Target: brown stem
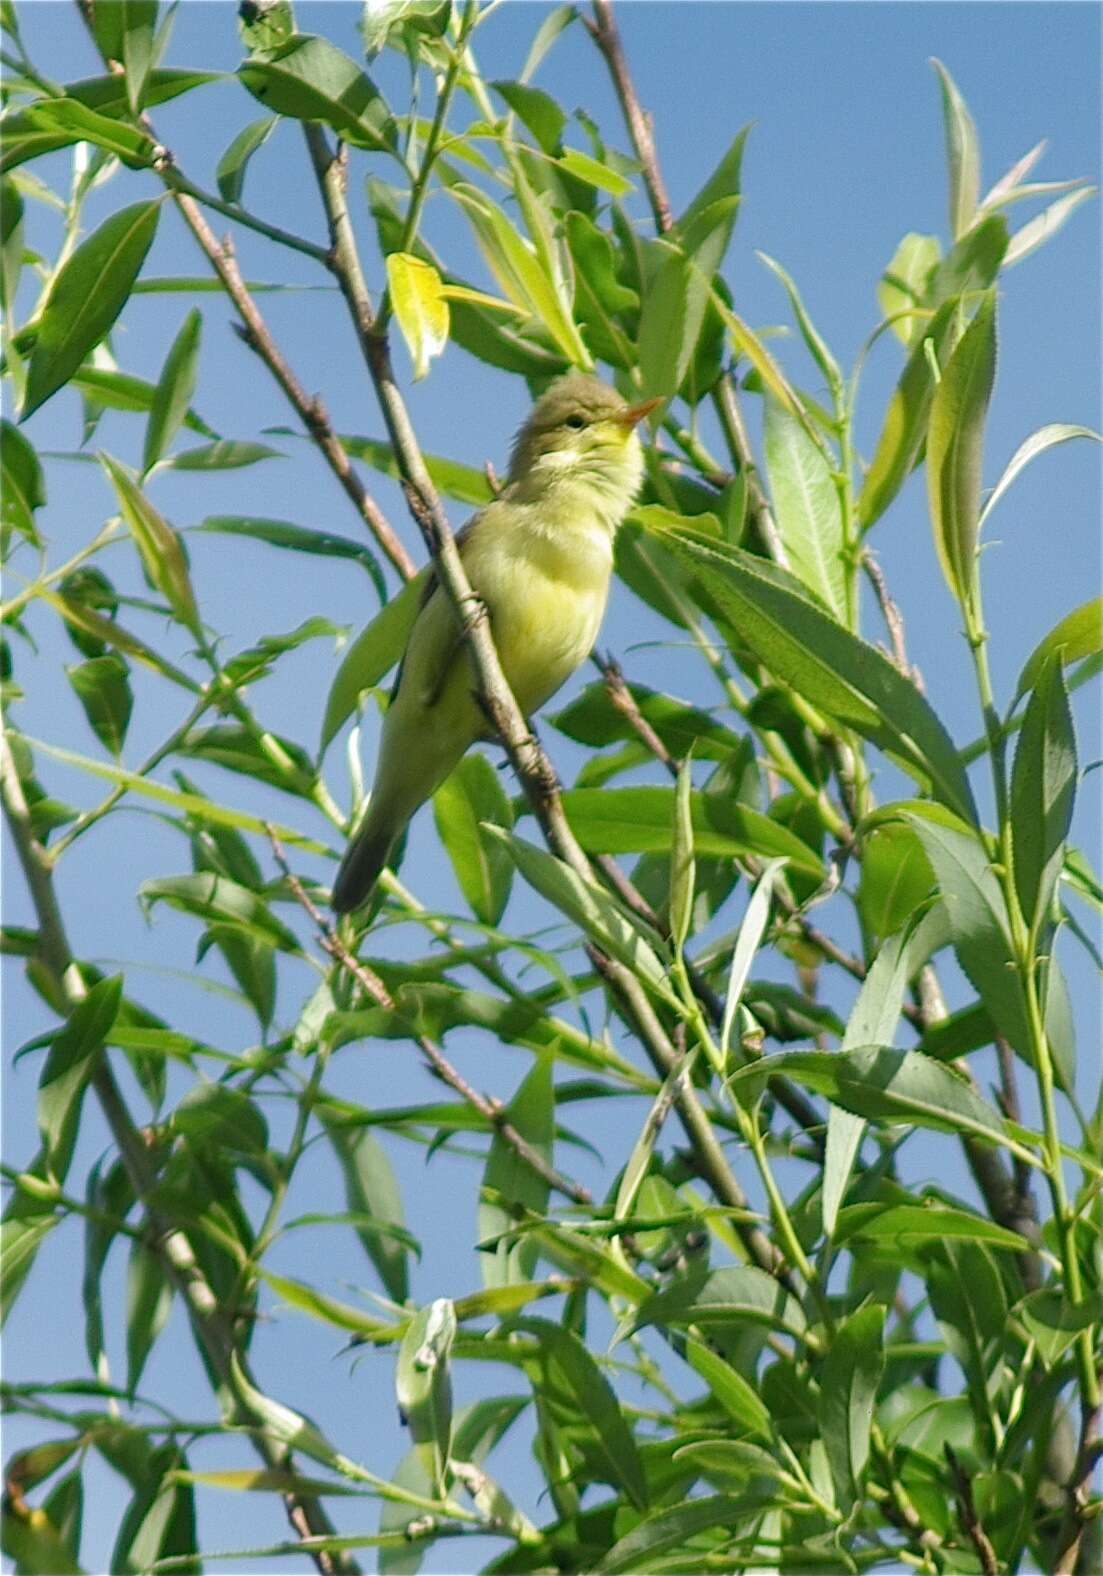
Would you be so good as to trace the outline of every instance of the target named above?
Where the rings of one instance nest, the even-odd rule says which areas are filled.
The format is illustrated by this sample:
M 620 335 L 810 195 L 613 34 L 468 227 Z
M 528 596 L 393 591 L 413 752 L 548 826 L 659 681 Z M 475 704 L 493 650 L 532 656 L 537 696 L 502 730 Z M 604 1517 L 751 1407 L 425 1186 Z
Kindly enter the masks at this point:
M 1091 1481 L 1103 1453 L 1103 1445 L 1100 1440 L 1100 1409 L 1082 1398 L 1080 1445 L 1075 1466 L 1066 1486 L 1066 1505 L 1058 1540 L 1054 1567 L 1055 1576 L 1074 1576 L 1075 1572 L 1088 1569 L 1081 1559 L 1087 1528 Z
M 582 16 L 583 22 L 606 60 L 636 154 L 641 166 L 645 186 L 657 229 L 664 234 L 673 229 L 674 221 L 654 142 L 651 117 L 640 105 L 628 67 L 610 0 L 593 0 L 594 21 Z
M 215 1382 L 226 1397 L 234 1394 L 232 1361 L 237 1349 L 233 1325 L 203 1273 L 188 1237 L 150 1202 L 157 1183 L 155 1163 L 128 1110 L 106 1056 L 100 1056 L 90 1081 L 123 1161 L 136 1198 L 142 1202 L 151 1226 L 150 1246 L 161 1258 L 187 1309 L 193 1332 Z M 0 737 L 0 791 L 4 812 L 38 920 L 38 958 L 51 979 L 58 1001 L 74 1007 L 87 992 L 71 951 L 56 896 L 49 854 L 35 836 L 29 809 L 6 737 Z M 289 1492 L 283 1496 L 289 1519 L 301 1535 L 326 1536 L 334 1530 L 320 1502 L 311 1495 Z M 266 1466 L 285 1474 L 293 1472 L 290 1452 L 261 1431 L 250 1435 Z M 346 1555 L 317 1552 L 312 1557 L 322 1576 L 352 1576 L 359 1568 Z M 233 1402 L 239 1421 L 256 1422 L 237 1401 Z
M 983 1576 L 1000 1576 L 999 1561 L 993 1546 L 976 1511 L 969 1474 L 964 1470 L 950 1444 L 946 1442 L 944 1450 L 954 1481 L 962 1524 L 972 1543 L 980 1563 Z
M 877 559 L 868 548 L 861 556 L 862 566 L 874 590 L 891 643 L 894 662 L 900 671 L 914 683 L 921 693 L 924 689 L 922 677 L 918 669 L 912 668 L 909 662 L 906 647 L 904 620 L 899 608 L 891 596 L 884 573 Z
M 448 1085 L 498 1133 L 506 1144 L 553 1190 L 584 1206 L 592 1204 L 592 1196 L 583 1186 L 564 1176 L 548 1163 L 508 1120 L 503 1105 L 496 1099 L 480 1095 L 463 1077 L 432 1040 L 416 1031 L 411 1024 L 410 1034 L 439 1078 Z M 291 870 L 280 840 L 274 828 L 268 824 L 267 829 L 275 860 L 294 896 L 314 924 L 321 946 L 364 990 L 377 1005 L 406 1021 L 383 981 L 367 964 L 353 956 Z

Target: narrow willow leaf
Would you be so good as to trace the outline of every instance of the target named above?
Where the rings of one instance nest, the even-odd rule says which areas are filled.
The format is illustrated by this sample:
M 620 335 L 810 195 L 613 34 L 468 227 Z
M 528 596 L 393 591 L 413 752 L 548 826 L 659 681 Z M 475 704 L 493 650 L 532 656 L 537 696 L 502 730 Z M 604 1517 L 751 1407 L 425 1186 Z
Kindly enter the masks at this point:
M 756 334 L 727 304 L 714 289 L 712 293 L 712 303 L 727 327 L 734 348 L 738 354 L 745 356 L 759 376 L 766 388 L 779 404 L 808 429 L 809 423 L 800 400 L 788 381 L 779 365 Z
M 927 439 L 928 498 L 936 549 L 947 583 L 961 606 L 968 610 L 975 600 L 977 580 L 976 558 L 980 516 L 984 424 L 994 382 L 996 363 L 996 297 L 990 291 L 951 357 L 933 397 Z
M 983 844 L 976 832 L 938 805 L 913 803 L 892 807 L 877 813 L 900 818 L 913 828 L 921 840 L 944 901 L 957 958 L 1005 1038 L 1025 1056 L 1029 1056 L 1030 1039 L 1024 995 L 1013 948 L 1005 900 Z
M 422 1309 L 411 1322 L 402 1340 L 396 1365 L 396 1392 L 400 1413 L 409 1429 L 415 1448 L 430 1471 L 438 1497 L 446 1492 L 446 1473 L 451 1452 L 452 1416 L 452 1392 L 450 1372 L 451 1349 L 456 1335 L 456 1313 L 452 1303 L 442 1297 Z
M 867 530 L 883 515 L 911 473 L 920 455 L 926 436 L 934 383 L 927 346 L 941 365 L 946 364 L 952 344 L 958 305 L 952 300 L 946 302 L 916 331 L 915 342 L 889 403 L 873 457 L 866 474 L 858 501 L 858 514 L 863 530 Z
M 219 192 L 225 202 L 240 203 L 243 195 L 247 166 L 252 157 L 267 140 L 278 122 L 278 116 L 266 116 L 249 124 L 238 133 L 228 147 L 219 162 L 216 171 L 216 180 Z
M 671 848 L 675 790 L 656 786 L 614 788 L 579 788 L 565 791 L 562 802 L 574 832 L 584 848 L 593 853 L 668 852 Z M 794 868 L 821 878 L 824 868 L 820 855 L 792 831 L 770 817 L 719 794 L 691 789 L 688 797 L 696 855 L 737 858 L 747 854 L 788 859 Z
M 892 332 L 907 347 L 913 343 L 925 320 L 925 314 L 907 309 L 924 307 L 932 277 L 941 257 L 941 250 L 937 237 L 911 232 L 903 237 L 878 284 L 877 299 L 885 319 L 892 319 Z
M 60 135 L 63 143 L 77 140 L 90 143 L 120 158 L 131 168 L 139 168 L 153 163 L 156 145 L 148 135 L 111 117 L 98 113 L 74 98 L 50 98 L 31 105 L 22 112 L 24 123 L 49 134 Z
M 764 252 L 759 251 L 755 254 L 771 270 L 784 286 L 804 342 L 831 390 L 841 389 L 843 380 L 841 371 L 828 346 L 813 324 L 794 281 L 781 264 Z
M 799 1301 L 772 1276 L 754 1266 L 743 1265 L 719 1270 L 696 1270 L 645 1298 L 628 1324 L 617 1332 L 618 1339 L 631 1330 L 653 1325 L 696 1325 L 704 1329 L 714 1326 L 736 1328 L 743 1322 L 775 1328 L 800 1337 L 806 1331 L 807 1321 Z
M 326 1129 L 342 1170 L 349 1209 L 360 1222 L 355 1229 L 362 1245 L 378 1272 L 388 1296 L 402 1304 L 408 1297 L 408 1253 L 414 1241 L 403 1228 L 404 1214 L 399 1184 L 385 1149 L 368 1129 L 355 1130 L 324 1119 Z
M 104 338 L 123 308 L 154 237 L 160 213 L 160 201 L 137 203 L 112 215 L 72 253 L 53 280 L 37 323 L 21 414 L 24 420 L 70 379 L 90 351 Z
M 681 954 L 689 934 L 693 911 L 695 876 L 695 854 L 691 805 L 692 779 L 689 761 L 685 759 L 680 766 L 674 797 L 671 837 L 670 888 L 670 924 L 671 938 L 677 955 Z
M 132 1397 L 136 1391 L 148 1357 L 168 1318 L 172 1306 L 173 1289 L 159 1257 L 140 1241 L 132 1241 L 128 1266 L 126 1297 L 126 1332 L 127 1390 Z
M 155 469 L 159 472 L 169 470 L 191 472 L 201 472 L 240 469 L 269 459 L 286 457 L 282 452 L 267 445 L 250 442 L 230 440 L 219 440 L 182 451 L 159 462 Z
M 564 1389 L 590 1430 L 603 1478 L 623 1491 L 637 1510 L 645 1511 L 649 1501 L 648 1488 L 636 1441 L 610 1384 L 579 1337 L 570 1330 L 543 1320 L 522 1316 L 515 1327 L 536 1338 L 540 1351 L 538 1365 L 544 1376 L 544 1389 Z
M 1077 762 L 1075 733 L 1060 661 L 1055 654 L 1043 666 L 1026 709 L 1012 771 L 1010 805 L 1015 886 L 1027 927 L 1038 925 L 1048 910 L 1064 856 L 1064 848 L 1071 821 L 1077 781 Z
M 1012 236 L 1004 260 L 1004 267 L 1010 267 L 1026 258 L 1052 237 L 1057 232 L 1080 205 L 1097 194 L 1098 188 L 1088 185 L 1070 193 L 1051 204 Z
M 1043 667 L 1052 655 L 1057 655 L 1063 665 L 1098 655 L 1103 649 L 1103 597 L 1097 597 L 1083 604 L 1064 617 L 1037 646 L 1025 664 L 1019 679 L 1012 711 L 1022 696 L 1036 684 Z
M 553 156 L 560 152 L 563 132 L 567 122 L 567 115 L 548 93 L 521 82 L 499 80 L 490 83 L 533 136 L 544 153 Z
M 717 202 L 741 195 L 741 172 L 745 143 L 751 128 L 750 122 L 740 129 L 713 172 L 706 181 L 678 221 L 677 230 L 682 234 L 707 209 Z
M 46 503 L 46 488 L 44 472 L 34 447 L 25 435 L 5 419 L 0 425 L 0 467 L 2 471 L 2 486 L 0 490 L 0 515 L 5 531 L 15 530 L 34 546 L 41 545 L 34 512 Z
M 971 821 L 976 820 L 971 792 L 952 741 L 938 717 L 912 683 L 880 652 L 844 629 L 807 597 L 792 578 L 761 559 L 678 525 L 662 531 L 661 538 L 699 572 L 741 639 L 781 682 L 789 683 L 809 701 L 876 744 L 951 807 Z
M 147 499 L 129 470 L 104 452 L 99 459 L 115 489 L 124 519 L 129 527 L 151 582 L 165 597 L 183 623 L 194 633 L 199 633 L 199 616 L 185 556 L 177 534 Z
M 920 842 L 912 829 L 902 824 L 887 823 L 872 830 L 864 840 L 857 902 L 862 921 L 872 937 L 883 940 L 899 929 L 931 891 L 935 879 Z
M 870 1440 L 877 1391 L 884 1368 L 884 1307 L 871 1305 L 851 1315 L 834 1331 L 821 1376 L 820 1424 L 838 1504 L 844 1511 L 861 1498 L 864 1476 L 870 1453 Z
M 573 922 L 602 949 L 632 970 L 649 989 L 672 1004 L 675 1000 L 664 963 L 637 926 L 602 889 L 578 876 L 570 867 L 541 848 L 497 827 L 486 827 L 487 834 L 503 842 L 526 881 Z
M 772 892 L 778 873 L 787 862 L 785 858 L 775 858 L 767 864 L 757 882 L 748 904 L 736 938 L 729 967 L 724 1009 L 721 1027 L 720 1050 L 725 1062 L 729 1054 L 736 1015 L 745 989 L 751 966 L 762 942 L 769 916 Z
M 199 794 L 179 792 L 151 779 L 108 763 L 95 760 L 44 741 L 28 739 L 34 748 L 63 762 L 143 796 L 168 805 L 199 820 L 252 832 L 267 839 L 272 827 L 284 843 L 333 857 L 333 850 L 291 827 L 222 805 Z
M 633 183 L 615 169 L 576 149 L 567 149 L 556 161 L 559 167 L 573 177 L 617 197 L 628 196 L 634 189 Z
M 836 1240 L 839 1244 L 852 1239 L 893 1242 L 907 1247 L 949 1239 L 980 1242 L 1002 1250 L 1022 1253 L 1027 1242 L 1024 1237 L 967 1210 L 942 1207 L 932 1198 L 921 1204 L 884 1205 L 873 1203 L 851 1205 L 840 1212 Z
M 539 1256 L 539 1244 L 531 1234 L 517 1241 L 504 1240 L 516 1221 L 517 1204 L 535 1216 L 543 1215 L 548 1205 L 549 1184 L 495 1131 L 483 1176 L 483 1186 L 487 1196 L 481 1198 L 478 1209 L 479 1240 L 496 1242 L 493 1250 L 480 1253 L 480 1268 L 485 1288 L 498 1288 L 527 1283 L 533 1278 Z M 547 1163 L 552 1163 L 555 1128 L 555 1103 L 551 1055 L 538 1055 L 535 1064 L 508 1105 L 508 1121 Z
M 688 1335 L 685 1339 L 685 1356 L 688 1363 L 708 1385 L 711 1395 L 735 1421 L 738 1426 L 768 1439 L 772 1437 L 771 1413 L 761 1399 L 756 1388 L 735 1368 L 710 1347 Z
M 156 393 L 156 385 L 113 368 L 94 366 L 87 362 L 72 376 L 71 383 L 75 389 L 90 400 L 109 408 L 130 411 L 147 412 L 151 410 Z M 218 436 L 194 410 L 189 410 L 184 419 L 184 426 L 212 440 Z M 138 282 L 131 294 L 140 294 L 143 281 Z
M 424 459 L 431 478 L 438 491 L 461 502 L 480 507 L 493 500 L 494 494 L 485 472 L 433 454 L 425 454 Z M 391 443 L 355 435 L 340 434 L 341 445 L 351 457 L 362 459 L 379 471 L 395 479 L 399 479 L 400 472 Z
M 167 355 L 155 392 L 146 430 L 143 454 L 143 472 L 148 472 L 164 455 L 189 410 L 196 383 L 202 319 L 198 310 L 193 308 L 187 315 Z
M 842 624 L 848 624 L 847 573 L 844 558 L 844 524 L 839 493 L 823 452 L 808 437 L 801 423 L 773 398 L 767 396 L 763 443 L 776 523 L 794 573 L 817 596 Z
M 10 322 L 16 293 L 23 265 L 24 249 L 24 206 L 23 199 L 14 181 L 4 179 L 0 185 L 0 307 L 6 320 Z
M 665 255 L 643 295 L 637 339 L 642 394 L 646 397 L 672 397 L 682 385 L 695 354 L 713 292 L 712 282 L 732 227 L 737 199 L 729 198 L 711 205 L 696 216 L 692 233 L 686 235 L 681 247 L 666 241 L 654 243 Z
M 323 37 L 295 34 L 260 58 L 255 56 L 243 62 L 237 74 L 244 87 L 268 109 L 280 115 L 306 121 L 323 121 L 348 142 L 367 149 L 385 150 L 395 145 L 396 129 L 389 110 L 375 85 L 350 57 Z
M 433 812 L 437 831 L 449 855 L 461 890 L 477 918 L 487 925 L 498 926 L 508 900 L 512 882 L 513 864 L 506 850 L 485 835 L 483 822 L 512 830 L 513 821 L 512 807 L 497 772 L 484 755 L 474 752 L 463 759 L 433 796 Z
M 1050 448 L 1076 438 L 1085 438 L 1103 443 L 1103 437 L 1092 429 L 1086 427 L 1061 423 L 1045 425 L 1030 435 L 1016 450 L 981 511 L 980 520 L 981 527 L 999 500 L 1017 476 L 1033 459 Z
M 139 899 L 149 910 L 159 901 L 214 925 L 226 926 L 291 954 L 298 954 L 302 950 L 296 936 L 276 918 L 260 896 L 226 877 L 205 871 L 187 875 L 158 878 L 143 882 L 139 889 Z
M 323 716 L 319 752 L 320 758 L 345 721 L 355 710 L 362 692 L 376 685 L 400 659 L 418 611 L 429 570 L 424 570 L 383 607 L 375 618 L 350 646 L 332 683 Z
M 448 341 L 450 322 L 449 306 L 444 294 L 440 275 L 432 264 L 406 253 L 390 253 L 385 260 L 392 308 L 414 364 L 414 382 L 425 376 L 431 360 L 443 351 Z
M 94 733 L 103 745 L 118 759 L 121 754 L 132 710 L 133 700 L 127 665 L 118 654 L 111 653 L 92 658 L 80 665 L 66 667 L 65 671 Z
M 949 214 L 951 235 L 956 240 L 967 232 L 973 223 L 980 193 L 980 154 L 976 128 L 965 102 L 953 79 L 941 62 L 936 59 L 932 62 L 939 77 L 943 106 L 949 179 Z
M 460 183 L 449 188 L 467 215 L 485 259 L 499 285 L 510 300 L 541 322 L 566 360 L 575 366 L 590 368 L 592 360 L 573 320 L 569 302 L 562 299 L 555 281 L 503 210 L 476 188 Z
M 64 1180 L 77 1134 L 81 1101 L 98 1055 L 118 1014 L 122 993 L 123 976 L 116 975 L 98 982 L 72 1010 L 65 1025 L 54 1038 L 40 1076 L 38 1098 L 38 1125 L 46 1147 L 46 1155 L 51 1171 L 60 1180 Z
M 73 596 L 60 596 L 43 588 L 38 595 L 64 619 L 80 649 L 91 651 L 94 643 L 98 648 L 97 653 L 110 646 L 142 663 L 193 693 L 198 693 L 199 685 L 153 649 L 118 625 L 113 618 L 105 617 Z
M 963 1134 L 1005 1146 L 1033 1165 L 1033 1155 L 1009 1135 L 998 1112 L 976 1094 L 962 1078 L 943 1065 L 917 1052 L 905 1052 L 876 1045 L 843 1052 L 783 1052 L 769 1055 L 731 1075 L 733 1088 L 743 1083 L 760 1084 L 777 1073 L 787 1076 L 860 1116 L 890 1123 L 908 1123 L 954 1134 Z

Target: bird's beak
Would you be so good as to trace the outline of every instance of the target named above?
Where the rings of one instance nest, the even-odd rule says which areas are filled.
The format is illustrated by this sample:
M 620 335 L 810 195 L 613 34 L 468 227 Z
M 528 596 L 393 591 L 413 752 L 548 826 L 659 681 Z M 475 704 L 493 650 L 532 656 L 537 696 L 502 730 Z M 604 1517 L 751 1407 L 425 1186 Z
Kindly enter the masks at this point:
M 655 397 L 621 411 L 611 418 L 617 423 L 627 428 L 632 428 L 663 402 L 662 397 Z

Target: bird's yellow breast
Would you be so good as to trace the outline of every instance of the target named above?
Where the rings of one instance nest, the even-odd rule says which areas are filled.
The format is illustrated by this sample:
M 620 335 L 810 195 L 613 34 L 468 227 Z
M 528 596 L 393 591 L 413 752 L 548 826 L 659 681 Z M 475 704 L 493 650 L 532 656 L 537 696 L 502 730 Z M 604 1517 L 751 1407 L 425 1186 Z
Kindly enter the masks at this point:
M 523 711 L 530 714 L 549 698 L 587 656 L 596 638 L 607 599 L 612 560 L 611 535 L 597 519 L 577 509 L 526 508 L 514 505 L 501 525 L 492 505 L 465 545 L 464 563 L 474 590 L 486 603 L 503 669 Z

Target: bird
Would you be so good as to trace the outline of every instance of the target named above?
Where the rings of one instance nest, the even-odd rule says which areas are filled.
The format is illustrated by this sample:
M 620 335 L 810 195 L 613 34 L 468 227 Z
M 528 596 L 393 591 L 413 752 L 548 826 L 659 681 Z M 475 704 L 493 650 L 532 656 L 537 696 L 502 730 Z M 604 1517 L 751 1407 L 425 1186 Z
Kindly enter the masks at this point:
M 516 437 L 504 487 L 456 533 L 457 548 L 472 588 L 485 607 L 504 674 L 526 718 L 544 704 L 583 662 L 594 645 L 607 602 L 615 536 L 639 489 L 645 464 L 636 425 L 661 401 L 631 403 L 597 376 L 574 371 L 558 378 L 536 401 Z M 430 572 L 398 672 L 383 723 L 374 780 L 365 815 L 353 833 L 334 882 L 330 901 L 337 914 L 349 913 L 366 902 L 408 822 L 478 739 L 487 737 L 487 722 L 477 698 L 474 673 L 457 616 L 435 573 Z

